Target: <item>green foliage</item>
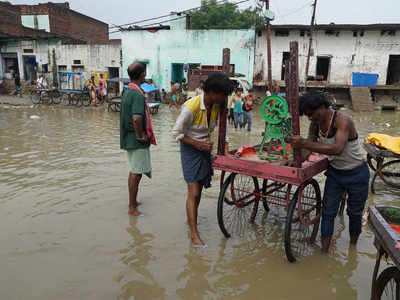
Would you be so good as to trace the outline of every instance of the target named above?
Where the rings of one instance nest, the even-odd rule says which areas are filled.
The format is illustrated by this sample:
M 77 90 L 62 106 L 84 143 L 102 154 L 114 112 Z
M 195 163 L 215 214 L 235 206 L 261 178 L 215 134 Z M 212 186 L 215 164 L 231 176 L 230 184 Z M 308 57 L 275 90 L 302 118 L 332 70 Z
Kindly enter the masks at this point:
M 235 4 L 228 2 L 217 4 L 215 0 L 201 0 L 201 8 L 191 13 L 190 14 L 190 29 L 248 29 L 256 24 L 260 24 L 264 22 L 263 18 L 260 14 L 258 9 L 249 7 L 249 8 L 242 10 L 238 9 Z

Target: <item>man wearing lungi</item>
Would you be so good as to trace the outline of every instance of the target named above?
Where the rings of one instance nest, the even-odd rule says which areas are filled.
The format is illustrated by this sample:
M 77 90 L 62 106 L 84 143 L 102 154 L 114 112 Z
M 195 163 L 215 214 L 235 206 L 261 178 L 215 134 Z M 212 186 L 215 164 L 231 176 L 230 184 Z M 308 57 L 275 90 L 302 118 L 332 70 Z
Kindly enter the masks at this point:
M 233 92 L 233 87 L 228 77 L 221 72 L 216 73 L 212 73 L 204 83 L 204 93 L 193 98 L 185 102 L 172 130 L 172 134 L 175 139 L 180 142 L 181 160 L 184 178 L 187 184 L 188 192 L 186 204 L 186 209 L 188 222 L 191 232 L 191 240 L 194 245 L 201 246 L 205 245 L 201 238 L 197 229 L 197 221 L 198 209 L 201 198 L 202 188 L 207 188 L 211 186 L 211 178 L 213 174 L 211 158 L 211 152 L 213 144 L 210 140 L 210 135 L 217 123 L 220 105 L 225 105 L 226 98 Z
M 127 151 L 127 157 L 130 170 L 128 179 L 129 197 L 129 209 L 128 214 L 140 217 L 141 213 L 137 208 L 139 204 L 137 200 L 138 189 L 143 173 L 151 179 L 150 144 L 156 145 L 154 134 L 152 128 L 151 120 L 149 110 L 145 102 L 144 93 L 139 86 L 144 82 L 145 76 L 145 65 L 136 62 L 129 66 L 127 71 L 131 81 L 128 85 L 128 90 L 124 92 L 120 110 L 120 148 Z

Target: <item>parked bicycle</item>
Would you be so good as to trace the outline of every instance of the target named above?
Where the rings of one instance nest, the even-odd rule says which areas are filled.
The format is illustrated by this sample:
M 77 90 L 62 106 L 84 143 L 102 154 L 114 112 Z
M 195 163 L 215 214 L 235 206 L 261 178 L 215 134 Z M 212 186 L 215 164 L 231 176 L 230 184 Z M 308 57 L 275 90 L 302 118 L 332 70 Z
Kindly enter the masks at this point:
M 36 105 L 38 104 L 45 103 L 49 105 L 54 104 L 58 104 L 61 102 L 61 98 L 59 93 L 58 90 L 54 89 L 34 89 L 32 90 L 31 91 L 31 99 L 32 103 Z

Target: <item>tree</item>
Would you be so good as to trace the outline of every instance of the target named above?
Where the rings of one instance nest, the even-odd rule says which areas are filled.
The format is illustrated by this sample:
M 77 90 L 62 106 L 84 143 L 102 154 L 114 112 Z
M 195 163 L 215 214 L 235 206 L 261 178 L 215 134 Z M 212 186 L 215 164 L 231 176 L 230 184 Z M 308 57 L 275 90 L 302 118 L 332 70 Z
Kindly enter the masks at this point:
M 227 1 L 218 5 L 216 0 L 201 0 L 201 8 L 191 13 L 190 14 L 190 29 L 248 29 L 255 25 L 264 23 L 264 20 L 260 13 L 258 8 L 249 8 L 241 10 L 233 3 Z

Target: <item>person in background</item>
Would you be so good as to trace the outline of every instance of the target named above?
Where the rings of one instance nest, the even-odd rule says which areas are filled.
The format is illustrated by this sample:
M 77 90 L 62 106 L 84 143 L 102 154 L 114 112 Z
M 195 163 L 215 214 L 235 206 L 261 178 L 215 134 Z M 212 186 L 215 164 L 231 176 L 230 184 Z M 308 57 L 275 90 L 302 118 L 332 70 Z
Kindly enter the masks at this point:
M 234 125 L 234 103 L 236 92 L 236 88 L 233 93 L 228 97 L 227 112 L 228 123 L 232 125 L 233 123 Z
M 12 93 L 13 95 L 17 95 L 19 92 L 20 97 L 23 97 L 22 90 L 21 82 L 20 80 L 19 71 L 14 69 L 12 69 L 12 74 L 14 78 L 15 88 L 15 89 Z
M 271 97 L 272 95 L 268 88 L 266 90 L 266 97 Z
M 200 82 L 200 86 L 195 89 L 195 96 L 201 95 L 203 92 L 204 84 L 204 80 L 201 80 Z
M 40 74 L 38 75 L 37 84 L 37 89 L 44 89 L 46 88 L 44 82 L 44 78 L 42 74 Z
M 245 128 L 247 124 L 247 131 L 249 132 L 251 131 L 252 119 L 252 112 L 254 105 L 254 101 L 253 92 L 251 89 L 248 94 L 248 95 L 245 96 L 245 99 L 243 105 L 243 127 Z
M 354 123 L 350 116 L 330 108 L 331 104 L 326 95 L 320 92 L 311 91 L 302 95 L 299 100 L 300 115 L 305 114 L 311 122 L 307 139 L 300 136 L 291 136 L 292 147 L 302 150 L 302 161 L 306 160 L 312 152 L 328 155 L 329 165 L 325 173 L 326 179 L 323 197 L 321 229 L 322 252 L 328 252 L 334 230 L 335 220 L 343 194 L 346 190 L 348 195 L 347 206 L 347 213 L 349 217 L 349 223 L 350 243 L 355 245 L 362 230 L 362 215 L 368 195 L 370 173 L 358 140 L 358 134 Z
M 200 203 L 203 187 L 208 189 L 211 185 L 211 178 L 213 174 L 211 156 L 211 152 L 213 144 L 210 140 L 210 134 L 216 126 L 220 109 L 220 105 L 225 105 L 226 97 L 230 95 L 233 88 L 228 76 L 221 72 L 210 74 L 204 85 L 204 93 L 185 102 L 172 130 L 172 135 L 180 144 L 181 160 L 184 178 L 187 184 L 188 196 L 187 194 L 186 208 L 188 223 L 191 233 L 191 241 L 196 246 L 206 246 L 200 236 L 197 227 L 198 208 Z
M 181 92 L 182 91 L 183 100 L 182 100 L 183 102 L 187 100 L 187 96 L 188 86 L 186 82 L 186 80 L 184 77 L 182 80 L 182 88 Z
M 165 102 L 166 100 L 167 94 L 165 90 L 166 89 L 162 89 L 161 94 L 162 102 Z
M 179 108 L 179 106 L 177 100 L 177 91 L 176 87 L 177 85 L 172 80 L 171 83 L 171 98 L 169 104 L 169 108 L 171 108 L 171 106 L 175 106 L 178 110 Z
M 144 93 L 139 86 L 144 82 L 145 74 L 145 67 L 142 63 L 135 62 L 130 65 L 127 71 L 131 81 L 128 85 L 128 89 L 125 92 L 121 102 L 120 117 L 120 148 L 126 150 L 130 170 L 128 179 L 129 197 L 129 207 L 128 214 L 139 217 L 141 213 L 138 209 L 139 202 L 137 200 L 138 188 L 143 174 L 151 178 L 150 144 L 156 145 L 154 134 L 152 128 L 149 110 L 145 102 Z
M 234 115 L 234 124 L 235 130 L 243 128 L 243 104 L 242 93 L 242 89 L 238 88 L 235 94 L 233 99 L 234 103 L 233 111 Z
M 96 93 L 96 89 L 97 87 L 95 81 L 95 77 L 93 76 L 91 76 L 89 87 L 89 96 L 90 94 L 91 103 L 93 106 L 97 106 L 98 104 Z
M 99 89 L 98 93 L 100 101 L 100 104 L 103 104 L 104 102 L 104 98 L 107 92 L 106 89 L 106 83 L 104 77 L 105 76 L 101 73 L 100 72 L 100 77 L 98 81 L 99 85 Z

